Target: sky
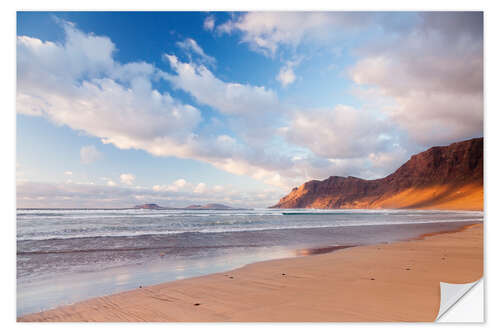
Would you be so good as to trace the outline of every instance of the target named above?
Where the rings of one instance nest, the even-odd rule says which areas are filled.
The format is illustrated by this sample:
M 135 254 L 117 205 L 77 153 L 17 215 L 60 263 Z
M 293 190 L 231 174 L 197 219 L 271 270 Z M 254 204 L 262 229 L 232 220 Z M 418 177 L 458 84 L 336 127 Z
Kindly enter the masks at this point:
M 168 207 L 182 207 L 191 204 L 222 203 L 237 207 L 266 207 L 274 204 L 294 187 L 312 179 L 323 179 L 333 175 L 376 179 L 392 173 L 412 155 L 436 145 L 443 145 L 483 135 L 483 16 L 481 12 L 17 12 L 16 158 L 17 206 L 38 208 L 127 207 L 144 203 L 155 203 Z

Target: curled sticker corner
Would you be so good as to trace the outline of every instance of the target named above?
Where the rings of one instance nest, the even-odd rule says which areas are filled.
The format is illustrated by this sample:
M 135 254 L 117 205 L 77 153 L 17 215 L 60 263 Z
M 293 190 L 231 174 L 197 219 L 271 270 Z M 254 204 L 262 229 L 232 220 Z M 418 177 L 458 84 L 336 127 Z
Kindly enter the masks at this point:
M 440 282 L 440 307 L 439 312 L 435 320 L 437 321 L 455 304 L 482 279 L 469 283 L 461 284 L 454 284 L 450 283 Z

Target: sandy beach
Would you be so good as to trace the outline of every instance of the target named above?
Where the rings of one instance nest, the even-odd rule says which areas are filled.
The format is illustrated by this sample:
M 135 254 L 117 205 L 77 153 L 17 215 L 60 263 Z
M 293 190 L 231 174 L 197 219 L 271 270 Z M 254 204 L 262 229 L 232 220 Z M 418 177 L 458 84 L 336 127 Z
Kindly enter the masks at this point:
M 96 298 L 47 311 L 20 317 L 17 321 L 123 322 L 159 321 L 214 322 L 234 321 L 239 322 L 273 322 L 396 321 L 434 321 L 439 310 L 440 296 L 439 282 L 465 283 L 477 280 L 483 275 L 483 224 L 475 224 L 453 232 L 422 236 L 418 239 L 388 244 L 347 248 L 323 254 L 255 263 L 232 271 L 193 278 L 151 286 L 108 296 Z

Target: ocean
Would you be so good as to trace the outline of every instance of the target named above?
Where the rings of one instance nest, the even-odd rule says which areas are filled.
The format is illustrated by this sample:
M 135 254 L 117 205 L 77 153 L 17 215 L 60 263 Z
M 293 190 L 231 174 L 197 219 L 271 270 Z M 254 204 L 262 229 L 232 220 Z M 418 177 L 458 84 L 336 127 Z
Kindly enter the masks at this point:
M 143 286 L 233 269 L 253 262 L 320 253 L 342 246 L 352 246 L 410 239 L 425 233 L 453 230 L 465 225 L 483 221 L 483 212 L 472 211 L 390 210 L 315 210 L 305 209 L 289 210 L 267 209 L 237 210 L 209 210 L 75 209 L 17 209 L 17 316 L 49 309 L 94 297 L 133 289 Z

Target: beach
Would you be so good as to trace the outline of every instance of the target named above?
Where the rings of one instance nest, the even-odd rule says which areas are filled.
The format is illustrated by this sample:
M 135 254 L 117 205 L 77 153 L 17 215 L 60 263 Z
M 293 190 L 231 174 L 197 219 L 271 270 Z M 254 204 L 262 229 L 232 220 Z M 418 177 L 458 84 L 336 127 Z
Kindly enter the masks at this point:
M 369 245 L 413 239 L 423 234 L 457 230 L 463 226 L 483 221 L 483 212 L 461 211 L 386 210 L 289 210 L 261 209 L 228 211 L 212 210 L 201 211 L 191 210 L 76 210 L 46 209 L 42 210 L 18 210 L 17 223 L 17 317 L 48 310 L 93 298 L 132 290 L 136 288 L 233 270 L 253 263 L 320 253 L 339 247 Z
M 458 230 L 427 234 L 412 240 L 342 248 L 333 252 L 253 263 L 234 270 L 150 286 L 143 286 L 133 290 L 88 300 L 46 311 L 19 317 L 17 321 L 120 322 L 283 322 L 371 322 L 380 321 L 427 322 L 434 321 L 439 311 L 440 297 L 440 282 L 457 283 L 467 283 L 480 279 L 483 274 L 483 223 L 462 227 Z
M 457 11 L 377 10 L 376 6 L 368 10 L 177 11 L 173 10 L 15 11 L 15 105 L 14 129 L 15 163 L 15 222 L 10 214 L 5 223 L 9 227 L 15 224 L 15 252 L 15 320 L 19 322 L 435 322 L 441 304 L 448 310 L 462 292 L 483 277 L 484 175 L 484 10 Z M 464 285 L 442 287 L 441 283 Z

